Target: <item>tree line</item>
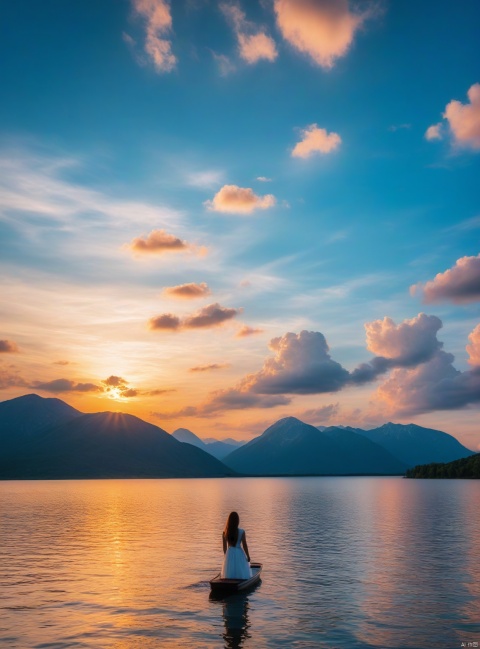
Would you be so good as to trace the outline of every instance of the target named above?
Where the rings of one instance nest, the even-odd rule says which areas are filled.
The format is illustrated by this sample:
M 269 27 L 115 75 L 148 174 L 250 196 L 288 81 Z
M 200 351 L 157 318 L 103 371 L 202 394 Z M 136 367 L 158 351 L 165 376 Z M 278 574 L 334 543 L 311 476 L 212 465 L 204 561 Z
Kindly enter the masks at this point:
M 475 455 L 446 463 L 434 463 L 423 465 L 419 465 L 407 470 L 406 475 L 407 478 L 457 478 L 480 479 L 480 453 Z

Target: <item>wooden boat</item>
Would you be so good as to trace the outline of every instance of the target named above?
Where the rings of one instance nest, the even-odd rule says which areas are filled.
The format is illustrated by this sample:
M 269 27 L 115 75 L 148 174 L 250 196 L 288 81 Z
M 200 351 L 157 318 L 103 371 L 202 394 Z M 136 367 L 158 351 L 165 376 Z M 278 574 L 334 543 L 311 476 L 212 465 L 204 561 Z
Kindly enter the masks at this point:
M 212 594 L 227 595 L 248 589 L 257 584 L 260 579 L 262 568 L 262 563 L 251 563 L 250 565 L 252 572 L 252 577 L 243 580 L 239 579 L 233 579 L 221 578 L 220 573 L 210 581 L 211 590 Z

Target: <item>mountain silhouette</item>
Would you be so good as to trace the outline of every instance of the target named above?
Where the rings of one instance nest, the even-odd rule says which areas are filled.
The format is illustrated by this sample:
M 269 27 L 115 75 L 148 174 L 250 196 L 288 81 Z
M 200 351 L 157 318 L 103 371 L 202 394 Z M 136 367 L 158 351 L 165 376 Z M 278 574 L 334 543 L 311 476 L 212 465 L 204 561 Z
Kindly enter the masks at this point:
M 209 441 L 203 440 L 191 431 L 184 428 L 179 428 L 172 433 L 172 436 L 180 442 L 190 444 L 199 448 L 209 453 L 218 459 L 222 460 L 229 454 L 239 446 L 239 444 L 233 440 L 233 444 L 221 440 Z
M 261 435 L 233 452 L 225 458 L 224 463 L 241 473 L 260 475 L 337 475 L 360 474 L 404 474 L 405 465 L 383 448 L 358 434 L 348 430 L 332 428 L 322 431 L 293 417 L 288 417 L 280 420 L 270 427 Z
M 44 425 L 39 429 L 33 422 L 34 418 L 24 417 L 24 442 L 6 455 L 2 453 L 0 460 L 0 478 L 83 478 L 106 477 L 212 477 L 233 475 L 233 471 L 207 453 L 190 445 L 180 443 L 165 431 L 132 415 L 120 413 L 106 412 L 90 414 L 81 414 L 72 409 L 63 411 L 65 415 L 76 413 L 74 417 L 65 422 L 49 427 Z M 36 400 L 27 400 L 41 411 L 44 405 Z M 37 427 L 36 433 L 31 432 Z
M 57 398 L 43 398 L 35 394 L 30 394 L 6 401 L 0 403 L 0 446 L 3 457 L 11 455 L 40 435 L 44 431 L 56 425 L 68 422 L 82 413 Z
M 405 425 L 392 423 L 387 423 L 375 429 L 367 431 L 357 431 L 372 441 L 382 446 L 409 467 L 435 462 L 440 463 L 448 462 L 473 455 L 474 452 L 462 445 L 456 438 L 444 432 L 419 426 L 414 424 Z

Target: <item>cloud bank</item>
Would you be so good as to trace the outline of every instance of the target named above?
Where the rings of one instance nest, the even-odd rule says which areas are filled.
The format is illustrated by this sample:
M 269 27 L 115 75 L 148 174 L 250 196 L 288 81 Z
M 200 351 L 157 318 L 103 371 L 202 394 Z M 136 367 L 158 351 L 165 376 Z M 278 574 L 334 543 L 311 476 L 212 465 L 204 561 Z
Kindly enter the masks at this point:
M 480 254 L 476 256 L 466 256 L 458 260 L 453 267 L 442 273 L 437 274 L 434 279 L 424 283 L 419 283 L 410 287 L 410 292 L 412 295 L 421 294 L 423 298 L 423 302 L 427 304 L 446 300 L 456 303 L 466 303 L 480 300 Z
M 380 400 L 387 404 L 392 413 L 399 416 L 408 416 L 425 413 L 437 410 L 453 410 L 480 403 L 480 369 L 476 367 L 470 371 L 460 372 L 453 367 L 454 355 L 439 350 L 431 360 L 415 368 L 409 369 L 397 369 L 392 372 L 392 376 L 379 387 L 377 393 Z
M 468 338 L 470 342 L 466 347 L 467 352 L 469 356 L 469 360 L 468 361 L 471 365 L 480 367 L 480 324 L 475 327 L 475 328 L 470 334 Z

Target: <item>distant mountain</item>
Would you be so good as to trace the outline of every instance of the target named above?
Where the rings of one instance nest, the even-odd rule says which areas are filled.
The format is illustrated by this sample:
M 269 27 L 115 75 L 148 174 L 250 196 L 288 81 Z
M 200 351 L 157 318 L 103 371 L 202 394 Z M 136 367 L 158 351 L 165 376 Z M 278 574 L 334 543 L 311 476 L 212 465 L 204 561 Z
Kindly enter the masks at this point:
M 206 450 L 206 445 L 202 439 L 201 439 L 191 431 L 184 428 L 180 428 L 175 430 L 171 435 L 180 442 L 190 444 L 199 448 Z
M 206 451 L 210 453 L 215 457 L 223 461 L 224 458 L 239 447 L 231 444 L 226 443 L 223 441 L 218 441 L 214 442 L 206 443 Z
M 448 462 L 473 455 L 473 451 L 465 447 L 454 437 L 444 432 L 426 428 L 413 424 L 404 425 L 400 424 L 388 423 L 380 427 L 372 430 L 358 432 L 372 441 L 382 446 L 409 467 L 436 462 Z
M 210 438 L 207 440 L 203 440 L 189 430 L 184 428 L 179 428 L 172 433 L 172 436 L 180 442 L 190 444 L 199 448 L 209 453 L 218 459 L 223 460 L 226 456 L 242 444 L 234 441 L 236 440 L 227 440 L 235 443 L 227 443 L 227 441 L 213 440 Z
M 383 448 L 358 434 L 338 428 L 332 428 L 322 432 L 315 427 L 308 425 L 293 417 L 288 417 L 278 421 L 261 435 L 227 456 L 224 461 L 229 466 L 240 473 L 260 475 L 337 475 L 360 474 L 404 474 L 405 465 Z
M 76 411 L 77 415 L 64 423 L 39 430 L 36 435 L 30 435 L 23 445 L 7 455 L 0 451 L 0 478 L 87 478 L 110 477 L 214 477 L 234 474 L 231 470 L 209 454 L 189 444 L 182 444 L 163 430 L 136 417 L 127 414 L 107 412 L 91 414 L 81 414 Z
M 236 448 L 241 446 L 245 444 L 246 442 L 242 440 L 243 441 L 239 441 L 232 438 L 224 438 L 220 440 L 213 438 L 203 438 L 203 440 L 206 444 L 215 443 L 219 441 L 228 445 Z
M 29 394 L 0 403 L 0 458 L 15 453 L 26 444 L 32 441 L 43 431 L 53 426 L 65 423 L 82 414 L 82 413 L 57 398 L 43 398 L 35 394 Z
M 447 463 L 434 463 L 417 466 L 407 471 L 406 478 L 439 478 L 456 479 L 460 478 L 473 479 L 480 479 L 480 454 L 474 454 L 474 455 Z

